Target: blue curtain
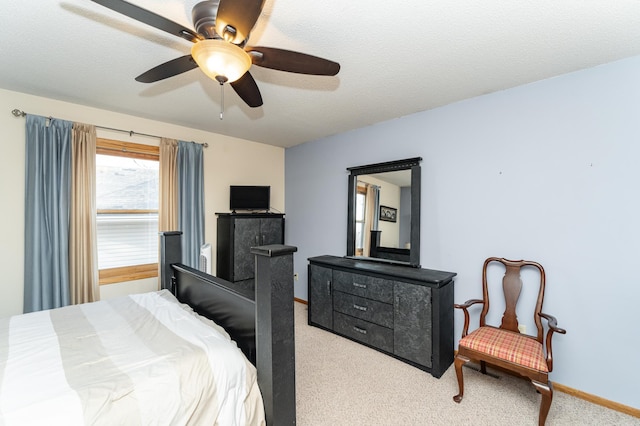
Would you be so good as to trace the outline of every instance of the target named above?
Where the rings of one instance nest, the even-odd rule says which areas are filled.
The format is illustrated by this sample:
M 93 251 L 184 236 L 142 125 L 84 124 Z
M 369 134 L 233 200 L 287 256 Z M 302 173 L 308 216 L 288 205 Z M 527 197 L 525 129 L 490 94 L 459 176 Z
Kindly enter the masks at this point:
M 198 269 L 200 248 L 204 242 L 204 209 L 203 146 L 192 142 L 185 142 L 181 141 L 178 143 L 177 162 L 178 188 L 178 227 L 182 234 L 182 263 Z
M 24 289 L 24 313 L 70 305 L 69 271 L 68 264 L 70 191 L 71 185 L 71 150 L 72 122 L 38 116 L 26 115 L 25 238 Z
M 374 205 L 373 219 L 373 223 L 372 230 L 379 230 L 380 205 L 380 187 L 375 185 L 372 185 L 373 189 Z

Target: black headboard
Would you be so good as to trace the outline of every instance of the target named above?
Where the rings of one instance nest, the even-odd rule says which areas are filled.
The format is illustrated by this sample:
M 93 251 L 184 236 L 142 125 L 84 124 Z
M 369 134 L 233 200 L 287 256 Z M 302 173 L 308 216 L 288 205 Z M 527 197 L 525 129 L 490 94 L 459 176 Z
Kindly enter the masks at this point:
M 255 365 L 256 361 L 256 345 L 255 341 L 256 315 L 255 301 L 249 299 L 228 287 L 226 282 L 219 278 L 206 274 L 182 264 L 172 264 L 175 287 L 173 291 L 180 302 L 188 304 L 199 314 L 212 320 L 225 329 L 251 362 Z

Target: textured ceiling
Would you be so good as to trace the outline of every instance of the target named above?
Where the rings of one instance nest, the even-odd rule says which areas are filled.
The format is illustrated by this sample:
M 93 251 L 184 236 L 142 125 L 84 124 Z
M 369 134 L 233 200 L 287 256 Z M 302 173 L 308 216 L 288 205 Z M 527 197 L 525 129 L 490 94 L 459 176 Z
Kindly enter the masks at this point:
M 450 103 L 640 54 L 640 0 L 532 0 L 528 1 L 472 0 L 447 1 L 409 0 L 398 2 L 375 0 L 267 0 L 248 43 L 299 51 L 340 62 L 342 71 L 335 77 L 297 75 L 253 66 L 251 71 L 262 93 L 264 106 L 252 109 L 246 106 L 229 86 L 224 87 L 224 119 L 220 121 L 221 99 L 220 86 L 196 69 L 173 78 L 150 84 L 137 83 L 134 77 L 159 64 L 189 53 L 189 42 L 133 20 L 88 0 L 49 1 L 35 0 L 1 0 L 0 5 L 1 88 L 62 100 L 279 146 L 287 147 Z M 157 0 L 134 0 L 130 2 L 191 28 L 191 9 L 197 1 Z

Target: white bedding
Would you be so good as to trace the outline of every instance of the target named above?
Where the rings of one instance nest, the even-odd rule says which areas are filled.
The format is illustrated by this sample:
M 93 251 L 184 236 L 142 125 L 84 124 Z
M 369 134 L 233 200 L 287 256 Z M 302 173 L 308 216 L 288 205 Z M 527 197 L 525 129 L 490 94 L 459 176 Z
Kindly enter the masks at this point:
M 265 423 L 262 399 L 256 381 L 256 370 L 222 329 L 178 302 L 170 292 L 162 291 L 16 316 L 0 320 L 0 424 L 15 425 L 72 425 L 93 424 L 116 425 L 260 425 Z

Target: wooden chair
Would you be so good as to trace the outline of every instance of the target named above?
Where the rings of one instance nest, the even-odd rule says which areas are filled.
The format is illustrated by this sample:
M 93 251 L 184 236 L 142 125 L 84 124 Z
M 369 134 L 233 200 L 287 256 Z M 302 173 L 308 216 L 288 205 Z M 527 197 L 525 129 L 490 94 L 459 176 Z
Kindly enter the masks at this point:
M 486 260 L 483 267 L 483 299 L 470 299 L 462 305 L 455 304 L 455 308 L 463 309 L 465 320 L 462 335 L 454 362 L 459 388 L 459 394 L 453 397 L 455 402 L 461 402 L 464 392 L 462 366 L 471 360 L 479 361 L 482 374 L 486 374 L 487 363 L 529 379 L 542 397 L 539 415 L 539 425 L 544 425 L 553 398 L 553 386 L 547 375 L 553 370 L 552 349 L 552 337 L 554 332 L 565 334 L 565 330 L 558 327 L 556 318 L 542 312 L 545 286 L 545 272 L 540 264 L 530 261 L 515 261 L 493 257 Z M 538 295 L 534 311 L 534 319 L 537 330 L 535 337 L 520 333 L 516 311 L 516 307 L 523 285 L 520 274 L 522 267 L 535 267 L 540 275 Z M 496 327 L 486 324 L 486 318 L 490 308 L 487 269 L 492 262 L 498 262 L 505 266 L 505 274 L 502 281 L 505 304 L 505 310 L 500 327 Z M 469 307 L 476 304 L 483 304 L 480 315 L 479 328 L 469 334 Z M 544 340 L 543 318 L 547 321 L 548 331 Z

